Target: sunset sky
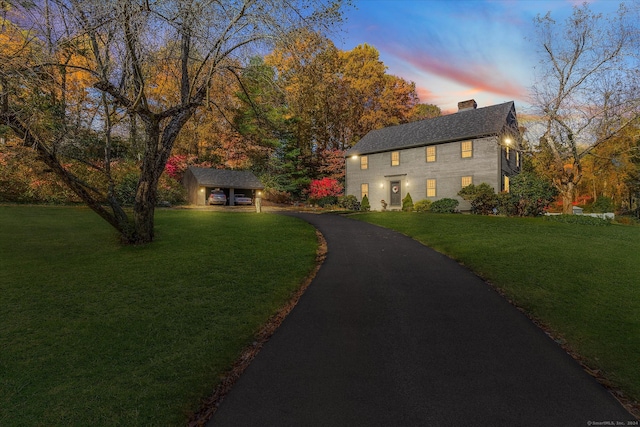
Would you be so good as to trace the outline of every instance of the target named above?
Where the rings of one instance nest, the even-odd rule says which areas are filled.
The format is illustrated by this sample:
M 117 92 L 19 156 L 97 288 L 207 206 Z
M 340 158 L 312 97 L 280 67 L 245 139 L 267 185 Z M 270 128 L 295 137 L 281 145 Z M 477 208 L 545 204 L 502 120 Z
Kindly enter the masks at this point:
M 342 50 L 349 50 L 360 44 L 366 43 L 376 47 L 390 74 L 415 82 L 421 101 L 439 106 L 444 113 L 456 111 L 458 100 L 475 99 L 480 107 L 514 100 L 520 111 L 526 110 L 528 89 L 534 84 L 534 67 L 538 62 L 533 34 L 533 19 L 548 12 L 559 22 L 571 14 L 573 6 L 584 1 L 562 0 L 355 0 L 356 8 L 348 12 L 345 33 L 335 42 Z M 620 2 L 613 0 L 589 0 L 591 10 L 606 14 L 616 10 Z

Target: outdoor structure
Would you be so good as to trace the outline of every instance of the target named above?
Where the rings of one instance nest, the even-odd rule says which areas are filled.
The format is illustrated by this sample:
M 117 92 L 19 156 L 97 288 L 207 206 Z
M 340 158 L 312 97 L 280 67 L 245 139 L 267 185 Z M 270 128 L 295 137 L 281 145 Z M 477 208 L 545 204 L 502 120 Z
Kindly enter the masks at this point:
M 255 201 L 256 193 L 265 187 L 251 171 L 240 171 L 220 169 L 189 167 L 184 175 L 183 182 L 188 194 L 188 203 L 196 205 L 206 205 L 210 192 L 219 189 L 225 192 L 229 205 L 233 205 L 234 197 L 236 193 L 241 193 L 254 199 Z
M 459 210 L 468 210 L 470 205 L 456 194 L 466 185 L 486 183 L 493 187 L 497 192 L 509 190 L 509 178 L 519 172 L 521 164 L 519 149 L 520 134 L 514 103 L 509 102 L 478 109 L 474 99 L 458 103 L 458 112 L 443 116 L 371 131 L 346 153 L 346 183 L 345 194 L 355 196 L 360 202 L 366 194 L 372 210 L 381 210 L 383 199 L 387 205 L 387 209 L 401 209 L 403 199 L 409 192 L 414 202 L 424 199 L 435 200 L 446 198 L 454 198 L 460 201 Z

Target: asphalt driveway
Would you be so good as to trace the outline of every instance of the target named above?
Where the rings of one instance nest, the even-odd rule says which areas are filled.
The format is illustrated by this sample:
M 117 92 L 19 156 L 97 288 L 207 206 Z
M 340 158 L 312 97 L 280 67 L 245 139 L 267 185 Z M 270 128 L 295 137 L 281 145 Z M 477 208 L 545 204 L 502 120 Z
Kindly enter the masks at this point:
M 258 355 L 221 404 L 208 426 L 562 426 L 613 425 L 634 419 L 613 397 L 542 331 L 479 278 L 455 262 L 409 238 L 395 232 L 340 216 L 288 213 L 309 222 L 322 232 L 327 242 L 328 252 L 325 262 L 298 304 Z

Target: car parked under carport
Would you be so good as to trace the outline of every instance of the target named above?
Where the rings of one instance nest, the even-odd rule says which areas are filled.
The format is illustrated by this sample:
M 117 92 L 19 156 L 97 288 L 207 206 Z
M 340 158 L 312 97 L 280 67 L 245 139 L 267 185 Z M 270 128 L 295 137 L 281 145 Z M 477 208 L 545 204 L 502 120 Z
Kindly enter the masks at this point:
M 250 171 L 235 171 L 222 169 L 202 168 L 192 166 L 186 170 L 183 180 L 183 184 L 187 190 L 189 203 L 196 205 L 208 205 L 210 195 L 212 191 L 217 190 L 224 192 L 227 200 L 227 205 L 231 206 L 235 205 L 236 194 L 242 194 L 252 202 L 243 204 L 253 204 L 253 200 L 264 187 L 255 175 Z
M 254 200 L 250 197 L 245 196 L 245 194 L 241 193 L 238 193 L 234 194 L 234 205 L 252 205 Z

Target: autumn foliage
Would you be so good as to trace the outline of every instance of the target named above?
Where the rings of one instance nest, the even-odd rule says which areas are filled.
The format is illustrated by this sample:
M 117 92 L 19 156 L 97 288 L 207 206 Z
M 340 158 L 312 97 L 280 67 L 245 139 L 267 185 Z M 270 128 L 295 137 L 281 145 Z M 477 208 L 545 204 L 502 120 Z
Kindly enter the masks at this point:
M 326 178 L 311 181 L 309 189 L 309 197 L 312 199 L 321 199 L 327 197 L 337 197 L 341 195 L 343 190 L 342 186 L 336 179 Z

